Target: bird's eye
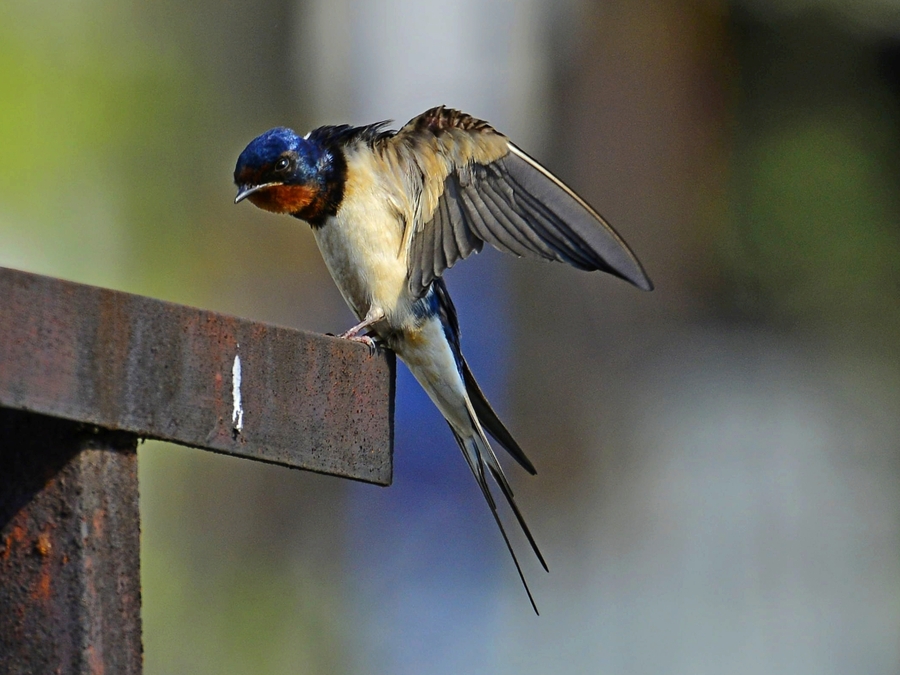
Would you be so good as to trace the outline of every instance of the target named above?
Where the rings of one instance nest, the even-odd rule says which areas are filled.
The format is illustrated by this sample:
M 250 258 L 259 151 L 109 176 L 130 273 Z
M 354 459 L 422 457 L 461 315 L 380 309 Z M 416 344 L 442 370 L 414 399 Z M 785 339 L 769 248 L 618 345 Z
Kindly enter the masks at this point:
M 275 171 L 284 171 L 288 169 L 290 165 L 290 160 L 286 157 L 282 157 L 277 160 L 275 167 Z

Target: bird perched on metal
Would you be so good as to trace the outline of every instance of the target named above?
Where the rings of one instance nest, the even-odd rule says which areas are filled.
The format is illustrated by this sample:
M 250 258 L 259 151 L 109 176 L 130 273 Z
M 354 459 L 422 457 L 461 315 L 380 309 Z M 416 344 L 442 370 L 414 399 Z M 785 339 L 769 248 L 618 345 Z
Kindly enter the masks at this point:
M 418 115 L 398 131 L 386 130 L 387 122 L 358 127 L 345 125 L 320 127 L 301 137 L 288 128 L 273 128 L 252 141 L 239 156 L 233 177 L 238 189 L 235 203 L 246 199 L 263 210 L 289 214 L 309 223 L 326 264 L 343 297 L 361 322 L 340 336 L 374 345 L 373 338 L 398 354 L 446 419 L 497 523 L 535 612 L 537 607 L 500 518 L 486 476 L 493 476 L 545 571 L 548 567 L 513 497 L 513 493 L 487 437 L 491 435 L 531 475 L 537 471 L 492 408 L 472 374 L 461 351 L 457 315 L 441 275 L 444 271 L 489 243 L 500 250 L 522 257 L 565 262 L 579 269 L 605 271 L 648 291 L 653 287 L 638 260 L 614 229 L 581 197 L 486 122 L 442 106 Z

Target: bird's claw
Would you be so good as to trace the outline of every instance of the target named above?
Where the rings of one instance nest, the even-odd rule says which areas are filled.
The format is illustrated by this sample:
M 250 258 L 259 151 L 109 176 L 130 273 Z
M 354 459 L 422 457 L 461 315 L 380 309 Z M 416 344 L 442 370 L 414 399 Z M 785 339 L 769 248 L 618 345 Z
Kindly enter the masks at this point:
M 351 333 L 345 333 L 338 336 L 339 338 L 364 344 L 368 347 L 370 356 L 373 356 L 377 353 L 378 345 L 375 339 L 367 335 L 355 335 Z

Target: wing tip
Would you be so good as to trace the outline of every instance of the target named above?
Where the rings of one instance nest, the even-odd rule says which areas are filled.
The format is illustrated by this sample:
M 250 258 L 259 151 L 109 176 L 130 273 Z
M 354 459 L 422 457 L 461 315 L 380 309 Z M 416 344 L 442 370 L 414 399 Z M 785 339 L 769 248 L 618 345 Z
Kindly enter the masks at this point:
M 597 226 L 595 232 L 604 234 L 600 240 L 590 238 L 581 242 L 589 247 L 587 259 L 592 266 L 582 269 L 597 269 L 619 277 L 644 291 L 652 291 L 654 286 L 637 257 L 625 241 L 616 231 L 591 205 L 560 179 L 515 144 L 508 142 L 509 153 L 517 159 L 508 165 L 513 172 L 515 167 L 525 165 L 531 170 L 523 176 L 541 175 L 549 184 L 553 185 L 573 202 L 581 207 Z

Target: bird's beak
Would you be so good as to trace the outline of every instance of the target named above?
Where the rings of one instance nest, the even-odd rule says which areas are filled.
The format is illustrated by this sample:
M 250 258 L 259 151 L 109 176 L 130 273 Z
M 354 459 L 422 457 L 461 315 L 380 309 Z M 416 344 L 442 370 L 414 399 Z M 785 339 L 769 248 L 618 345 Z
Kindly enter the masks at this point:
M 235 198 L 234 203 L 237 204 L 252 194 L 261 190 L 281 185 L 283 184 L 279 182 L 271 182 L 258 185 L 246 186 L 239 186 L 238 193 Z

